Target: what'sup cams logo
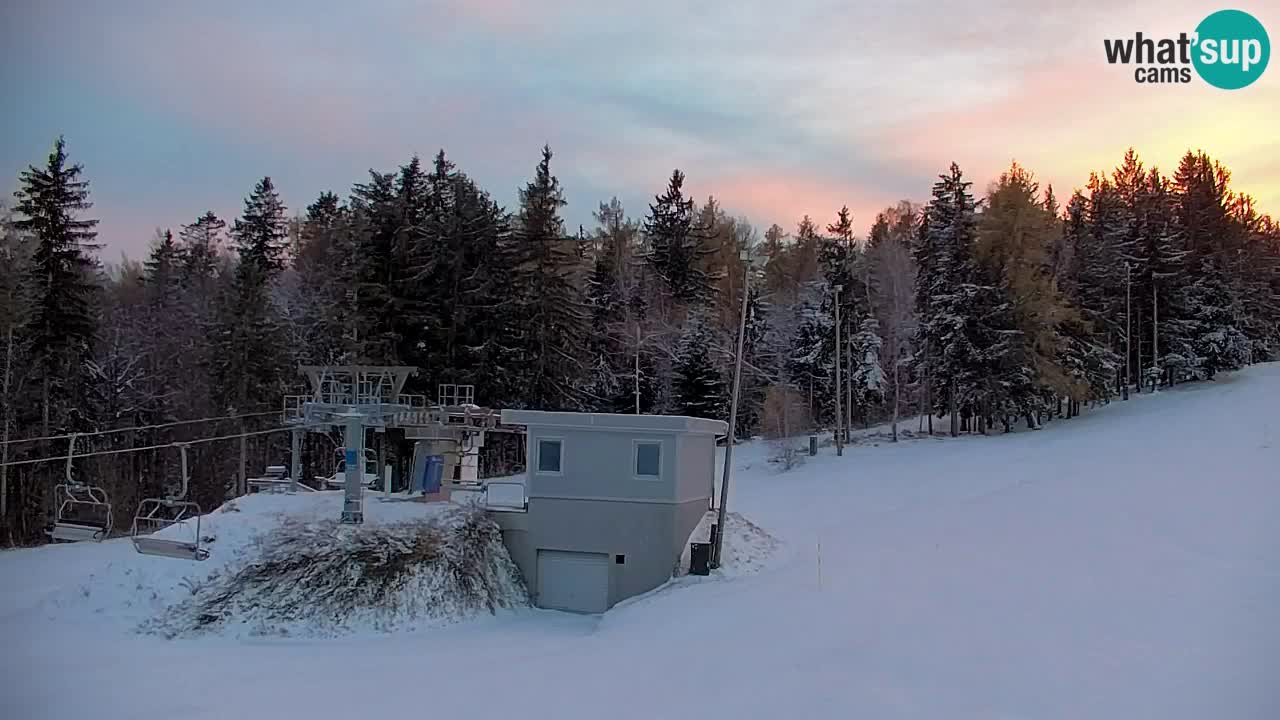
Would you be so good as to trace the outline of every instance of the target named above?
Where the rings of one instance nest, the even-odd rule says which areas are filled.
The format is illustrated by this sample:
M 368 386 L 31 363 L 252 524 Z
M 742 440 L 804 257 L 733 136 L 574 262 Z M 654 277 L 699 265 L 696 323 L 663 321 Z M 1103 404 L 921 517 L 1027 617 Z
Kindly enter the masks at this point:
M 1132 38 L 1103 40 L 1107 61 L 1111 64 L 1135 65 L 1134 78 L 1137 83 L 1191 83 L 1193 68 L 1200 78 L 1214 87 L 1229 90 L 1244 88 L 1257 80 L 1266 68 L 1270 54 L 1269 38 L 1263 25 L 1250 14 L 1237 10 L 1221 10 L 1210 15 L 1200 22 L 1192 34 L 1182 33 L 1176 38 L 1152 39 L 1139 32 Z

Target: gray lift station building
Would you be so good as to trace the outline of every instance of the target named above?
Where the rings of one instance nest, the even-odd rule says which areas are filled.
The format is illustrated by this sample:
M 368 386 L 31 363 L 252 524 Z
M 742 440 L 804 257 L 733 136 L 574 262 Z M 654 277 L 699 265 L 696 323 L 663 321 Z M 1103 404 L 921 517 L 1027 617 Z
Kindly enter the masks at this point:
M 694 529 L 711 507 L 715 480 L 716 438 L 727 434 L 726 422 L 689 417 L 502 410 L 502 423 L 527 427 L 526 511 L 493 513 L 502 527 L 504 544 L 523 575 L 535 605 L 539 607 L 590 613 L 602 612 L 624 599 L 649 591 L 669 580 Z

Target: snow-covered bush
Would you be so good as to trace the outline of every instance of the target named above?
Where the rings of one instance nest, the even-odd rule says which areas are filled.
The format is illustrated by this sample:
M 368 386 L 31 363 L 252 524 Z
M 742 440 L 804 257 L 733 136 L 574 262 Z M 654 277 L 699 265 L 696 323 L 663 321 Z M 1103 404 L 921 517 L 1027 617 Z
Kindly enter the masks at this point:
M 441 623 L 528 603 L 520 576 L 501 542 L 500 528 L 480 510 L 460 509 L 436 517 L 387 525 L 345 526 L 334 520 L 311 522 L 286 521 L 280 528 L 258 539 L 245 564 L 228 568 L 194 589 L 191 597 L 170 608 L 164 615 L 144 625 L 143 630 L 174 637 L 202 633 L 228 624 L 252 628 L 253 634 L 339 635 L 362 627 L 388 631 Z
M 789 470 L 803 462 L 804 457 L 793 436 L 810 428 L 811 423 L 806 409 L 798 392 L 789 386 L 775 385 L 768 388 L 761 414 L 761 423 L 773 448 L 769 461 L 780 464 L 784 469 Z

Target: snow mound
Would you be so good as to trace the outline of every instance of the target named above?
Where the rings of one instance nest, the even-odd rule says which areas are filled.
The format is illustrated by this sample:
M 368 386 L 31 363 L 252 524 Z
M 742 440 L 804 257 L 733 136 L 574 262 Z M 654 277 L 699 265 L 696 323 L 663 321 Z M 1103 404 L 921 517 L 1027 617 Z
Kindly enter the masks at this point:
M 34 614 L 44 619 L 95 625 L 119 625 L 126 633 L 166 613 L 173 606 L 188 600 L 214 577 L 251 562 L 261 550 L 260 540 L 287 524 L 319 523 L 340 517 L 343 501 L 342 491 L 295 494 L 256 494 L 234 499 L 201 517 L 200 535 L 211 556 L 203 562 L 139 555 L 126 536 L 97 543 L 58 544 L 0 553 L 0 576 L 24 580 L 0 584 L 0 617 Z M 393 495 L 389 500 L 369 493 L 364 504 L 365 528 L 430 519 L 450 511 L 448 504 L 414 502 Z M 159 532 L 158 536 L 191 540 L 195 524 L 194 520 Z
M 453 508 L 434 516 L 385 525 L 349 526 L 332 519 L 308 522 L 289 519 L 272 532 L 256 539 L 244 562 L 228 566 L 192 588 L 192 594 L 139 629 L 172 638 L 212 633 L 236 636 L 334 637 L 369 630 L 377 632 L 412 631 L 448 624 L 477 615 L 529 604 L 518 572 L 502 543 L 499 526 L 482 511 Z
M 721 564 L 716 573 L 729 577 L 753 574 L 764 568 L 780 546 L 780 542 L 770 533 L 736 512 L 728 512 L 726 516 L 726 531 L 723 542 Z M 706 513 L 692 534 L 689 542 L 709 542 L 711 525 L 717 521 L 717 512 Z M 686 547 L 680 560 L 678 575 L 687 575 L 689 566 L 689 548 Z

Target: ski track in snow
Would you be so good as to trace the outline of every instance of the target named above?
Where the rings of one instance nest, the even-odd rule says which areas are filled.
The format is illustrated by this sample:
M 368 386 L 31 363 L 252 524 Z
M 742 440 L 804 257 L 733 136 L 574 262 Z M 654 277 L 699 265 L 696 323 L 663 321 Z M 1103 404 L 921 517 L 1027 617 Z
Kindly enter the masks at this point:
M 203 638 L 171 642 L 132 633 L 132 628 L 189 573 L 211 571 L 168 559 L 134 557 L 127 541 L 0 552 L 0 635 L 9 643 L 0 657 L 0 718 L 58 718 L 399 717 L 411 713 L 453 717 L 660 718 L 917 718 L 998 720 L 1108 718 L 1274 720 L 1280 716 L 1280 436 L 1275 419 L 1280 367 L 1273 362 L 1222 378 L 1109 405 L 1037 432 L 849 447 L 839 459 L 830 446 L 786 474 L 767 463 L 767 444 L 740 446 L 729 506 L 779 541 L 772 556 L 753 567 L 711 578 L 684 577 L 597 617 L 527 609 L 418 633 L 355 636 L 332 640 Z M 311 502 L 316 513 L 337 512 L 321 498 L 277 496 L 269 502 Z

